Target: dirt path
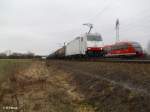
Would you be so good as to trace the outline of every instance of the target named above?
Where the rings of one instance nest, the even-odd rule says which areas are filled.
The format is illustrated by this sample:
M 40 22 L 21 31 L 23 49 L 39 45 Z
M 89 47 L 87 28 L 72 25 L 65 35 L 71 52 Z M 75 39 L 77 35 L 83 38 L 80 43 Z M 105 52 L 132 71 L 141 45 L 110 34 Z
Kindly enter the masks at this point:
M 69 78 L 68 74 L 60 70 L 56 67 L 55 66 L 51 66 L 47 67 L 45 63 L 46 62 L 36 61 L 38 62 L 33 62 L 33 64 L 27 69 L 23 71 L 19 71 L 19 72 L 9 79 L 9 81 L 4 83 L 3 86 L 3 94 L 1 104 L 1 108 L 5 109 L 2 111 L 6 111 L 23 112 L 70 112 L 77 111 L 77 102 L 78 102 L 83 99 L 82 98 L 78 93 L 74 91 L 75 87 L 69 83 Z M 11 107 L 13 107 L 18 108 L 15 110 L 11 109 Z M 6 107 L 10 107 L 8 109 L 4 108 Z

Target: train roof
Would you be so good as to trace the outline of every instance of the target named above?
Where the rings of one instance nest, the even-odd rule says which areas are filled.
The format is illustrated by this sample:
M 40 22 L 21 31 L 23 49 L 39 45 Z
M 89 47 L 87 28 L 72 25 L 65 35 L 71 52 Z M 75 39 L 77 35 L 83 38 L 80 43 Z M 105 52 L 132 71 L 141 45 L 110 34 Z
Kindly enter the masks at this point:
M 132 41 L 122 41 L 120 42 L 119 42 L 112 44 L 103 46 L 105 47 L 109 47 L 117 45 L 128 44 L 128 45 L 133 44 L 140 44 L 138 42 Z
M 69 43 L 76 39 L 80 39 L 78 38 L 82 37 L 92 36 L 96 36 L 100 37 L 101 40 L 103 40 L 101 34 L 99 33 L 83 33 L 85 34 L 80 34 L 82 35 L 78 36 L 71 41 Z
M 128 44 L 137 43 L 139 42 L 131 41 L 124 41 L 115 43 L 116 44 Z

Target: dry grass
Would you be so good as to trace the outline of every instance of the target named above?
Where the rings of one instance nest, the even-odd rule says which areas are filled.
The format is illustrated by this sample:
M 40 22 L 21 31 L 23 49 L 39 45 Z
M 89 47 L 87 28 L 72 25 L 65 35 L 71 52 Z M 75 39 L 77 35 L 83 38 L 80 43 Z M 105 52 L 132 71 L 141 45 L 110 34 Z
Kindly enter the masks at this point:
M 31 61 L 29 62 L 14 62 L 10 68 L 7 77 L 3 78 L 6 80 L 1 85 L 1 94 L 1 106 L 16 106 L 19 108 L 18 112 L 24 111 L 25 112 L 121 112 L 150 112 L 150 106 L 149 83 L 150 79 L 149 72 L 150 74 L 149 65 L 128 64 L 120 63 L 106 63 L 80 62 L 50 61 L 46 63 L 42 61 Z
M 21 71 L 28 68 L 29 66 L 32 62 L 31 60 L 10 60 L 6 59 L 8 60 L 0 60 L 0 106 L 2 110 L 3 105 L 8 105 L 6 106 L 13 105 L 18 105 L 18 101 L 16 93 L 17 90 L 15 82 L 16 82 L 16 74 L 18 74 L 20 70 Z M 11 99 L 11 103 L 10 101 Z
M 31 62 L 31 60 L 13 60 L 5 59 L 1 59 L 0 62 L 0 83 L 1 83 L 6 80 L 9 76 L 10 75 L 15 74 L 13 73 L 17 72 L 18 69 L 23 69 L 27 67 Z
M 45 63 L 41 61 L 33 61 L 31 65 L 30 64 L 26 70 L 26 68 L 22 69 L 17 69 L 17 70 L 14 75 L 10 75 L 8 78 L 9 80 L 3 83 L 3 95 L 1 95 L 1 106 L 16 106 L 20 109 L 17 111 L 34 112 L 74 112 L 76 108 L 75 109 L 76 105 L 72 102 L 79 99 L 80 98 L 74 94 L 77 94 L 73 92 L 73 87 L 69 85 L 68 79 L 67 78 L 68 74 L 62 71 L 57 69 L 58 68 L 54 66 L 46 67 Z
M 150 65 L 140 64 L 117 63 L 113 63 L 87 62 L 73 62 L 67 61 L 69 62 L 61 61 L 51 61 L 54 65 L 58 67 L 58 68 L 70 73 L 72 78 L 71 79 L 71 83 L 76 86 L 76 91 L 84 96 L 84 100 L 80 101 L 79 106 L 81 110 L 82 111 L 90 109 L 91 112 L 121 112 L 119 111 L 126 112 L 149 112 L 150 110 L 150 96 L 149 92 L 150 84 L 149 85 L 150 77 Z

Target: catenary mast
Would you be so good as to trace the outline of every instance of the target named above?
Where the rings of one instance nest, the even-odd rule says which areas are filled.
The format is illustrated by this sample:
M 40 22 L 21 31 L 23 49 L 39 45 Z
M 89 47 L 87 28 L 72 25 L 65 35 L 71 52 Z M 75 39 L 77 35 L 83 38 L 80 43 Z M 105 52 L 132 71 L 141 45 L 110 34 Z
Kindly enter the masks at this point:
M 120 23 L 118 18 L 116 21 L 116 29 L 115 27 L 116 31 L 116 42 L 119 42 L 119 27 Z

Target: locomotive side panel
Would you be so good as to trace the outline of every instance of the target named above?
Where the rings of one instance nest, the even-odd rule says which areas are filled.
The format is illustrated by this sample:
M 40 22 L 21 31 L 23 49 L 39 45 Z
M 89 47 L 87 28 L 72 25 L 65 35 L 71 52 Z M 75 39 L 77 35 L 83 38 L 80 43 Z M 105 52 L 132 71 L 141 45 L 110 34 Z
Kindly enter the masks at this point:
M 85 45 L 83 44 L 84 40 L 85 39 L 81 39 L 81 37 L 78 37 L 66 45 L 65 54 L 65 56 L 69 56 L 80 55 L 85 55 L 85 51 L 82 49 L 85 49 Z

